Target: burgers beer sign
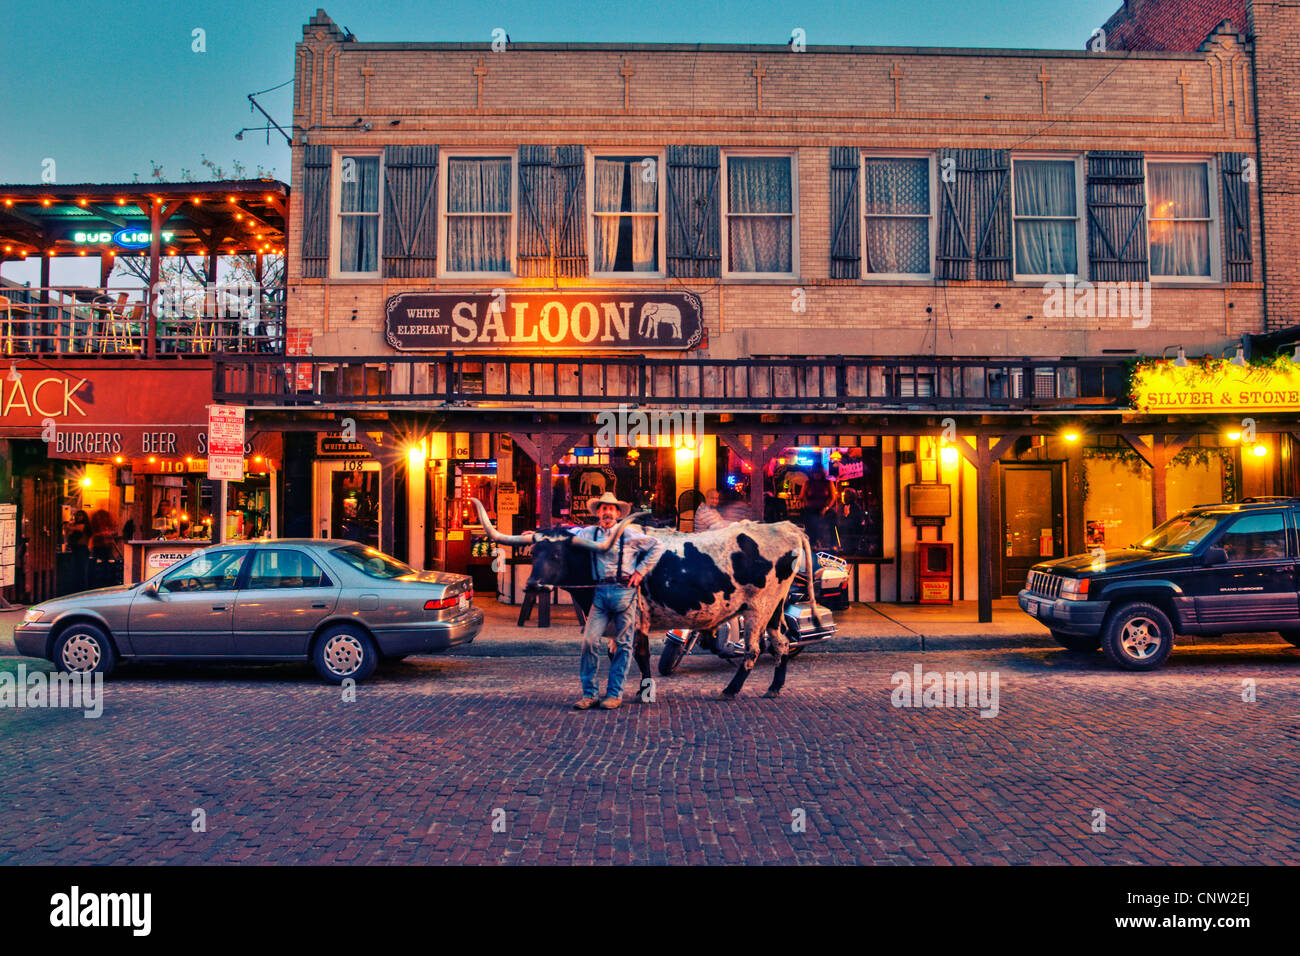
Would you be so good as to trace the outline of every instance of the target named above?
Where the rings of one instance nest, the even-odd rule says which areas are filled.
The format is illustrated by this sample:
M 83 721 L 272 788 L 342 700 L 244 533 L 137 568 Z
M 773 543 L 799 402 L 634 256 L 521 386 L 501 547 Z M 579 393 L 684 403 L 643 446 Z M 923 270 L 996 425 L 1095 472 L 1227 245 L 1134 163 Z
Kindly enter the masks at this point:
M 703 338 L 702 305 L 696 294 L 679 292 L 471 293 L 434 293 L 414 292 L 397 294 L 386 300 L 385 337 L 394 350 L 419 351 L 490 349 L 498 350 L 689 349 L 699 346 Z

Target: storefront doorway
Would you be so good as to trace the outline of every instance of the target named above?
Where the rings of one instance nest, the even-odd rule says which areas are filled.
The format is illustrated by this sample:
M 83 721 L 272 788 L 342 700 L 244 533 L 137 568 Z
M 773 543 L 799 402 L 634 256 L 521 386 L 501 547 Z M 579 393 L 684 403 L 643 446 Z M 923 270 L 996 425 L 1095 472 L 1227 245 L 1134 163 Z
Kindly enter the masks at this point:
M 321 461 L 316 463 L 316 492 L 314 496 L 313 523 L 317 537 L 350 540 L 379 549 L 380 509 L 380 470 L 378 462 L 350 459 L 345 461 Z
M 1037 464 L 1002 464 L 1001 469 L 1002 526 L 1004 547 L 1002 562 L 1002 595 L 1016 594 L 1024 585 L 1030 567 L 1041 561 L 1065 556 L 1064 519 L 1063 466 L 1059 463 Z

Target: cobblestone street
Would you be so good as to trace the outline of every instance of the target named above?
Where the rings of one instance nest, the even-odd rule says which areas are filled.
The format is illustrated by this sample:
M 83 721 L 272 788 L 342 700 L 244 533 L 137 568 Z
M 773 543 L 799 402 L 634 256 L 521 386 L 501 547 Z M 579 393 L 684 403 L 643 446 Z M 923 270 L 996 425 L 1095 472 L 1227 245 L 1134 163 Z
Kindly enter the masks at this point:
M 72 710 L 0 710 L 0 863 L 426 862 L 621 863 L 1300 863 L 1300 651 L 1269 645 L 1181 647 L 1164 671 L 1137 676 L 1052 649 L 804 655 L 792 664 L 785 697 L 762 699 L 772 666 L 764 660 L 737 703 L 715 701 L 730 669 L 712 657 L 692 656 L 676 676 L 659 679 L 654 704 L 628 703 L 619 711 L 575 713 L 576 661 L 553 657 L 415 659 L 382 671 L 348 703 L 304 666 L 126 668 L 106 684 L 103 716 L 91 720 Z M 986 720 L 971 708 L 897 708 L 891 704 L 891 674 L 923 670 L 997 673 L 999 714 Z M 1245 679 L 1256 680 L 1257 702 L 1241 701 Z M 206 814 L 206 832 L 192 831 L 195 808 Z M 1106 832 L 1092 832 L 1097 809 L 1105 812 Z

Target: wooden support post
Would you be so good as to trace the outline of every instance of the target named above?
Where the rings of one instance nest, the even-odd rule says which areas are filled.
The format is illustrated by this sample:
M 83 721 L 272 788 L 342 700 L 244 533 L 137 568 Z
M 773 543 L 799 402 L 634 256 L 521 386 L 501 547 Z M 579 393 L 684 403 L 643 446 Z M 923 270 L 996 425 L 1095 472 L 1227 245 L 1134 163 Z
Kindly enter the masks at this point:
M 151 359 L 157 356 L 157 336 L 158 332 L 155 297 L 160 274 L 162 207 L 162 200 L 154 199 L 149 203 L 150 225 L 150 252 L 149 285 L 145 298 L 147 311 L 147 325 L 146 356 Z
M 1170 462 L 1191 440 L 1191 434 L 1180 434 L 1172 436 L 1161 434 L 1153 434 L 1149 444 L 1139 435 L 1123 434 L 1124 439 L 1152 470 L 1152 509 L 1153 527 L 1157 527 L 1165 522 L 1168 516 L 1167 499 L 1167 470 Z
M 388 461 L 381 461 L 380 472 L 380 510 L 381 514 L 380 531 L 380 549 L 383 553 L 391 555 L 395 545 L 395 513 L 396 509 L 395 492 L 395 464 Z
M 977 482 L 977 546 L 979 554 L 978 575 L 978 622 L 992 623 L 993 577 L 994 560 L 999 546 L 997 522 L 994 505 L 992 481 L 994 466 L 1016 439 L 1015 435 L 998 437 L 991 448 L 987 444 L 988 436 L 976 435 L 972 443 L 966 440 L 959 440 L 956 445 L 965 457 L 976 468 Z

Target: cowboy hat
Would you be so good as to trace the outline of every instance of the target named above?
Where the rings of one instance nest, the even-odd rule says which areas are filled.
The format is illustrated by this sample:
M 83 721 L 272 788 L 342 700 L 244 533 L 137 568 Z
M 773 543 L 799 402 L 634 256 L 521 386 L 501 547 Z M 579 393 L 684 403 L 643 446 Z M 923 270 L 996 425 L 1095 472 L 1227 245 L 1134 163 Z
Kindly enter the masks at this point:
M 619 515 L 620 519 L 625 518 L 631 513 L 631 503 L 619 500 L 612 492 L 607 491 L 598 498 L 593 498 L 588 500 L 587 505 L 590 513 L 595 516 L 600 506 L 606 504 L 611 504 L 619 507 Z

